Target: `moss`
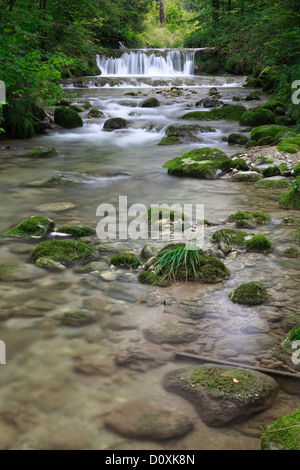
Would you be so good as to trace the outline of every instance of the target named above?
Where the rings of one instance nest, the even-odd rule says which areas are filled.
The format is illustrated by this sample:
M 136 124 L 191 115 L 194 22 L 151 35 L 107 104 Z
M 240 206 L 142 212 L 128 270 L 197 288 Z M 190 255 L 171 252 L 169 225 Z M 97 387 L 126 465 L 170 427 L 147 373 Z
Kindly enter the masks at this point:
M 2 237 L 23 238 L 41 238 L 45 236 L 47 232 L 53 229 L 55 225 L 54 222 L 46 217 L 40 216 L 34 216 L 22 222 L 13 228 L 9 230 L 1 235 Z
M 292 343 L 295 341 L 300 341 L 300 325 L 298 324 L 291 329 L 285 337 L 282 343 L 283 348 L 288 349 L 292 348 Z
M 178 176 L 189 176 L 197 178 L 210 179 L 216 178 L 223 171 L 228 172 L 232 165 L 232 160 L 222 151 L 216 148 L 205 147 L 192 150 L 184 153 L 181 157 L 177 157 L 165 163 L 164 167 L 168 168 L 168 174 Z
M 284 225 L 293 226 L 300 226 L 300 218 L 286 217 L 282 220 L 282 222 Z
M 274 124 L 264 125 L 256 127 L 251 131 L 251 140 L 258 141 L 263 138 L 272 138 L 273 142 L 277 143 L 282 139 L 292 136 L 297 135 L 290 127 Z
M 300 407 L 297 411 L 291 414 L 288 414 L 278 419 L 265 430 L 261 437 L 261 450 L 300 450 Z
M 48 258 L 39 258 L 36 260 L 36 264 L 39 268 L 40 267 L 53 271 L 61 271 L 65 269 L 65 266 L 58 262 Z
M 284 126 L 288 126 L 292 124 L 292 122 L 290 118 L 286 116 L 276 116 L 275 119 L 275 124 L 277 125 Z
M 230 181 L 235 182 L 243 182 L 254 183 L 262 179 L 263 178 L 262 174 L 255 171 L 239 171 L 239 172 L 232 175 L 230 179 Z
M 268 293 L 265 287 L 261 283 L 257 282 L 250 282 L 241 285 L 235 289 L 229 294 L 229 298 L 235 303 L 243 304 L 248 305 L 257 305 L 261 304 L 269 299 Z
M 246 241 L 246 250 L 250 252 L 267 252 L 271 250 L 272 248 L 272 244 L 268 238 L 265 235 L 261 234 L 255 234 L 251 239 L 247 240 Z
M 250 88 L 262 88 L 263 84 L 262 81 L 258 78 L 250 78 L 243 86 L 243 87 Z
M 275 66 L 268 66 L 263 69 L 258 78 L 262 82 L 264 91 L 269 91 L 273 89 L 275 85 L 276 78 L 278 74 L 278 68 Z
M 182 211 L 178 210 L 171 210 L 167 208 L 155 207 L 153 207 L 149 209 L 145 215 L 147 219 L 148 223 L 149 226 L 154 224 L 160 220 L 165 219 L 166 219 L 170 222 L 175 222 L 175 218 L 184 220 L 186 217 L 184 213 Z
M 105 121 L 103 128 L 103 130 L 108 131 L 118 130 L 121 129 L 125 128 L 126 124 L 126 120 L 124 118 L 120 117 L 113 117 L 115 118 L 111 118 Z
M 263 173 L 264 178 L 267 178 L 280 175 L 281 173 L 281 169 L 279 166 L 275 165 L 273 166 L 268 166 L 268 167 L 261 170 L 262 175 Z
M 286 109 L 286 108 L 285 104 L 280 101 L 275 99 L 272 99 L 268 101 L 260 106 L 260 108 L 267 109 L 268 109 L 274 112 L 277 108 L 281 108 Z
M 283 251 L 282 255 L 289 258 L 300 258 L 300 248 L 298 247 L 291 247 L 287 248 Z
M 158 145 L 177 145 L 181 143 L 181 140 L 179 135 L 169 135 L 161 140 Z
M 53 147 L 47 148 L 41 147 L 39 147 L 34 150 L 26 154 L 25 155 L 25 156 L 33 158 L 46 158 L 53 157 L 59 155 L 59 152 Z
M 156 107 L 160 106 L 160 102 L 156 99 L 158 98 L 150 97 L 143 102 L 141 106 L 143 108 Z
M 249 236 L 249 233 L 242 231 L 238 231 L 231 229 L 221 229 L 221 230 L 214 232 L 214 233 L 211 238 L 212 243 L 218 243 L 222 242 L 230 245 L 243 246 L 245 245 L 245 238 Z
M 78 113 L 74 110 L 69 108 L 64 107 L 60 107 L 55 109 L 54 116 L 54 122 L 59 126 L 65 128 L 70 129 L 83 126 L 83 122 L 82 119 Z
M 255 183 L 255 187 L 262 188 L 271 188 L 273 189 L 290 187 L 290 180 L 286 179 L 288 178 L 284 178 L 282 179 L 277 180 L 273 179 L 263 179 Z
M 240 121 L 240 125 L 245 126 L 249 126 L 253 127 L 260 126 L 266 124 L 273 124 L 275 120 L 275 117 L 273 112 L 267 109 L 259 108 L 255 108 L 248 111 L 247 111 L 241 116 Z
M 228 138 L 228 143 L 231 144 L 245 145 L 249 140 L 247 137 L 241 134 L 233 133 L 235 134 L 230 134 Z
M 235 213 L 230 215 L 227 219 L 228 222 L 234 222 L 238 220 L 242 220 L 246 219 L 252 221 L 253 221 L 253 217 L 247 212 L 243 211 L 239 211 Z
M 34 260 L 41 258 L 49 258 L 55 261 L 59 261 L 67 264 L 75 262 L 75 261 L 84 260 L 92 256 L 96 253 L 86 244 L 79 241 L 55 240 L 45 241 L 41 243 L 32 251 L 31 256 Z
M 291 189 L 284 194 L 281 198 L 279 202 L 279 205 L 281 208 L 289 210 L 290 209 L 300 209 L 300 195 L 299 188 L 296 188 L 292 187 Z
M 262 93 L 260 92 L 262 91 L 254 91 L 252 92 L 246 96 L 245 101 L 261 100 L 260 99 L 260 97 Z
M 128 92 L 123 95 L 125 96 L 137 96 L 139 95 L 135 92 Z
M 294 175 L 296 176 L 300 176 L 300 161 L 295 165 L 294 170 Z
M 289 153 L 296 153 L 300 151 L 300 135 L 295 135 L 295 136 L 284 139 L 278 144 L 277 149 L 284 152 Z
M 263 213 L 258 211 L 259 212 L 252 212 L 251 214 L 257 224 L 260 225 L 266 224 L 270 223 L 270 217 L 267 215 Z
M 84 110 L 87 110 L 91 108 L 92 106 L 90 102 L 87 102 L 83 104 L 82 107 Z
M 212 109 L 211 111 L 196 111 L 188 113 L 182 116 L 182 119 L 210 120 L 221 120 L 238 121 L 245 112 L 246 108 L 241 105 L 225 105 L 220 108 L 216 109 Z
M 88 226 L 83 226 L 69 225 L 69 226 L 58 228 L 54 231 L 57 232 L 62 233 L 69 234 L 74 237 L 83 237 L 91 235 L 93 235 L 97 232 L 92 228 Z
M 80 113 L 84 111 L 85 110 L 81 107 L 77 105 L 71 105 L 70 108 L 71 109 L 77 112 L 78 113 Z
M 160 286 L 163 287 L 167 287 L 169 284 L 169 282 L 163 279 L 158 277 L 155 273 L 155 272 L 149 270 L 145 270 L 141 272 L 140 272 L 138 276 L 138 281 L 143 284 L 154 285 Z
M 248 167 L 246 161 L 241 158 L 233 158 L 232 161 L 232 169 L 237 169 L 239 171 L 247 171 L 248 169 Z
M 98 109 L 94 108 L 92 108 L 89 112 L 87 117 L 90 118 L 99 118 L 103 117 L 103 112 Z
M 257 142 L 254 140 L 250 140 L 246 143 L 245 148 L 247 149 L 252 148 L 256 146 L 258 146 L 258 142 Z
M 111 264 L 115 266 L 124 268 L 128 269 L 130 268 L 134 269 L 138 267 L 141 263 L 133 253 L 127 252 L 129 253 L 120 253 L 115 255 L 111 258 L 110 263 Z

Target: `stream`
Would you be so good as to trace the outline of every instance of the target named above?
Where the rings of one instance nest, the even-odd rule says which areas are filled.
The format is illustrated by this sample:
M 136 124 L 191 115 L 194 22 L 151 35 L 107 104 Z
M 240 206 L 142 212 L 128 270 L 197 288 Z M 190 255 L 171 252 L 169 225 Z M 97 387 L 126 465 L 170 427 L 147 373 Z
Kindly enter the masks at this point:
M 6 364 L 0 367 L 0 448 L 19 449 L 77 448 L 110 450 L 259 450 L 261 429 L 285 414 L 293 412 L 299 407 L 299 391 L 281 387 L 271 408 L 254 415 L 239 423 L 220 428 L 204 425 L 191 402 L 162 388 L 162 379 L 168 371 L 185 366 L 194 366 L 195 362 L 174 358 L 178 351 L 262 367 L 276 367 L 277 360 L 274 354 L 285 333 L 281 320 L 296 314 L 299 303 L 299 260 L 284 259 L 277 255 L 287 245 L 290 228 L 282 226 L 281 221 L 286 213 L 278 208 L 276 192 L 253 188 L 252 184 L 230 182 L 226 179 L 202 180 L 169 176 L 163 166 L 166 161 L 196 147 L 217 147 L 229 155 L 244 151 L 244 147 L 229 145 L 225 139 L 230 133 L 241 132 L 240 124 L 226 121 L 202 122 L 214 130 L 199 134 L 199 142 L 159 147 L 168 125 L 177 123 L 182 115 L 189 111 L 206 109 L 194 104 L 206 97 L 210 88 L 216 87 L 224 104 L 232 103 L 232 97 L 239 97 L 243 106 L 250 107 L 244 98 L 253 90 L 242 87 L 246 77 L 226 75 L 220 76 L 194 75 L 192 50 L 179 54 L 175 51 L 125 51 L 117 58 L 96 58 L 102 75 L 63 80 L 62 85 L 68 95 L 76 93 L 73 104 L 89 103 L 103 112 L 103 118 L 88 118 L 88 109 L 82 113 L 83 127 L 69 130 L 55 127 L 46 134 L 27 140 L 2 142 L 0 150 L 0 197 L 2 202 L 1 233 L 33 215 L 47 215 L 60 227 L 72 224 L 88 225 L 95 228 L 99 220 L 95 212 L 100 204 L 109 203 L 118 206 L 119 196 L 127 196 L 128 204 L 203 204 L 207 221 L 221 222 L 238 210 L 262 211 L 271 217 L 271 223 L 253 231 L 268 236 L 276 248 L 272 254 L 245 253 L 223 260 L 232 273 L 230 279 L 220 284 L 175 283 L 167 288 L 144 286 L 137 281 L 139 270 L 123 270 L 110 267 L 111 253 L 103 253 L 101 259 L 115 275 L 107 280 L 95 273 L 81 274 L 70 268 L 58 273 L 42 270 L 41 276 L 23 281 L 0 282 L 0 338 L 7 346 Z M 194 429 L 183 436 L 160 441 L 124 437 L 105 426 L 105 418 L 110 411 L 131 400 L 141 400 L 167 409 L 178 410 L 196 419 Z M 185 301 L 197 301 L 201 314 L 195 317 L 178 313 L 178 322 L 191 327 L 199 333 L 196 340 L 174 344 L 153 344 L 145 339 L 144 330 L 175 314 L 165 309 L 166 298 L 180 306 Z M 256 307 L 245 307 L 231 302 L 227 295 L 238 285 L 252 280 L 263 281 L 272 296 L 272 302 Z M 34 241 L 0 239 L 0 263 L 30 263 L 30 251 L 38 244 Z M 83 183 L 48 187 L 32 187 L 22 184 L 48 178 L 63 171 L 84 175 Z M 85 309 L 97 314 L 97 323 L 76 327 L 61 324 L 60 318 L 65 313 Z M 134 252 L 138 257 L 147 240 L 128 240 L 109 241 L 116 250 Z M 60 155 L 40 161 L 21 156 L 39 146 L 55 147 Z M 122 116 L 127 122 L 126 128 L 112 132 L 103 131 L 105 119 Z M 99 373 L 78 370 L 77 363 L 92 356 L 99 358 Z M 61 212 L 41 212 L 40 205 L 69 201 L 74 207 Z M 157 97 L 160 107 L 142 109 L 141 104 L 147 97 Z M 205 240 L 208 247 L 211 234 L 220 227 L 205 227 Z M 172 96 L 172 86 L 180 89 L 178 96 Z M 161 248 L 165 243 L 155 240 L 154 244 Z

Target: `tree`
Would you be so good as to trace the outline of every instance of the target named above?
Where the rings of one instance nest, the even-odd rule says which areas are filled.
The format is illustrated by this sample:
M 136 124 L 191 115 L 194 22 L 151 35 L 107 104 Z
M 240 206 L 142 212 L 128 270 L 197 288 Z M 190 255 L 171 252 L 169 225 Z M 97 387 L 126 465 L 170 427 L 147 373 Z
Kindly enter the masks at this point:
M 159 0 L 159 14 L 160 22 L 163 26 L 166 22 L 166 11 L 165 0 Z

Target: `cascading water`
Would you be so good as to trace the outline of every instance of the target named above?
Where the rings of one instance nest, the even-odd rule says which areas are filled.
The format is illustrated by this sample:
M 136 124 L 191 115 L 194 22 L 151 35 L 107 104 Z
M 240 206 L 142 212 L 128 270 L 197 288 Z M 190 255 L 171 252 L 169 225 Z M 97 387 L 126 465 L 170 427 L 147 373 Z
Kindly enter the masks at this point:
M 159 76 L 193 76 L 196 49 L 184 50 L 163 50 L 158 52 L 153 50 L 139 50 L 122 52 L 118 57 L 97 56 L 97 64 L 102 76 Z

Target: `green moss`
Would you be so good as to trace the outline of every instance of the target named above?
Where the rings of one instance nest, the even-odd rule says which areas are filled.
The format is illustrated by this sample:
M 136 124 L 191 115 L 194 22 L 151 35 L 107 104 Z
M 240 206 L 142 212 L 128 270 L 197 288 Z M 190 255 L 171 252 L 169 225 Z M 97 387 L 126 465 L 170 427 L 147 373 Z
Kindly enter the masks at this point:
M 283 251 L 282 255 L 289 258 L 300 258 L 300 248 L 298 247 L 291 247 L 287 248 Z
M 83 126 L 83 122 L 82 119 L 78 113 L 74 110 L 69 108 L 64 107 L 60 107 L 55 109 L 54 116 L 54 122 L 61 127 L 65 128 L 70 129 Z
M 87 102 L 83 104 L 82 107 L 84 110 L 87 110 L 91 108 L 92 106 L 90 102 Z
M 245 144 L 245 148 L 247 149 L 252 148 L 256 146 L 258 146 L 258 142 L 257 142 L 254 140 L 250 140 Z
M 300 407 L 297 411 L 291 414 L 288 414 L 278 419 L 265 430 L 261 437 L 261 450 L 300 450 Z
M 141 106 L 143 108 L 156 107 L 160 106 L 160 102 L 156 99 L 158 98 L 150 97 L 143 102 Z
M 286 126 L 282 125 L 271 124 L 269 125 L 264 125 L 256 127 L 252 130 L 251 135 L 251 140 L 257 141 L 257 143 L 260 139 L 267 138 L 272 138 L 272 141 L 278 143 L 282 139 L 293 136 L 297 134 L 290 128 Z
M 260 106 L 260 108 L 267 109 L 268 109 L 274 112 L 276 109 L 277 108 L 281 108 L 286 109 L 286 108 L 285 104 L 280 101 L 275 99 L 272 99 L 268 101 Z
M 263 213 L 258 211 L 259 212 L 252 212 L 251 214 L 257 224 L 260 225 L 266 224 L 270 223 L 270 217 L 267 215 Z
M 296 188 L 292 187 L 291 189 L 284 194 L 281 198 L 279 202 L 279 206 L 284 209 L 300 209 L 300 195 L 299 188 Z
M 47 148 L 41 147 L 39 147 L 34 150 L 26 154 L 25 155 L 25 156 L 33 158 L 46 158 L 53 157 L 59 155 L 59 152 L 53 147 Z
M 103 117 L 103 112 L 98 109 L 94 108 L 92 108 L 89 112 L 87 117 L 90 118 L 99 118 Z
M 111 264 L 115 266 L 128 269 L 132 268 L 133 269 L 137 268 L 141 263 L 133 253 L 127 252 L 129 253 L 120 253 L 115 255 L 111 258 L 110 263 Z
M 167 287 L 169 284 L 169 282 L 163 279 L 158 277 L 155 272 L 149 270 L 145 270 L 141 272 L 140 272 L 138 276 L 138 281 L 143 284 L 153 285 L 154 286 L 155 285 L 163 287 Z
M 272 244 L 268 238 L 264 235 L 260 234 L 255 234 L 251 239 L 247 240 L 246 241 L 246 250 L 250 252 L 267 252 L 271 250 L 272 248 Z
M 235 289 L 229 294 L 229 298 L 235 303 L 243 304 L 248 305 L 257 305 L 261 304 L 269 299 L 268 293 L 265 287 L 261 283 L 257 282 L 250 282 L 241 285 Z
M 177 145 L 181 143 L 181 140 L 179 135 L 169 135 L 161 140 L 158 145 Z
M 237 169 L 239 171 L 247 171 L 248 169 L 248 167 L 246 161 L 241 158 L 233 158 L 232 161 L 232 169 Z
M 210 111 L 196 111 L 188 113 L 182 116 L 182 119 L 211 120 L 220 120 L 239 121 L 242 115 L 245 113 L 246 109 L 243 105 L 225 105 L 220 108 L 214 109 Z
M 62 233 L 69 234 L 74 237 L 83 237 L 91 235 L 93 235 L 97 232 L 92 228 L 88 226 L 83 226 L 69 225 L 69 226 L 58 228 L 54 231 L 57 232 Z
M 282 220 L 282 222 L 284 225 L 293 226 L 300 226 L 300 218 L 286 217 Z
M 108 131 L 118 130 L 121 129 L 125 128 L 126 124 L 126 120 L 124 118 L 118 117 L 113 117 L 115 118 L 111 118 L 105 121 L 103 128 L 103 130 Z
M 84 111 L 85 110 L 81 107 L 77 105 L 71 105 L 70 108 L 71 109 L 77 112 L 78 113 L 80 113 Z
M 300 161 L 295 165 L 294 170 L 294 175 L 296 176 L 300 176 Z
M 260 92 L 262 91 L 254 91 L 252 92 L 246 96 L 245 101 L 248 101 L 259 100 L 262 93 Z
M 273 112 L 267 109 L 260 108 L 256 108 L 245 112 L 241 117 L 240 120 L 240 125 L 245 126 L 249 126 L 253 127 L 260 126 L 266 124 L 273 124 L 275 120 L 275 117 Z
M 263 173 L 264 178 L 267 178 L 280 175 L 281 173 L 281 169 L 279 166 L 275 165 L 274 166 L 270 166 L 261 170 L 262 175 Z
M 247 137 L 241 134 L 233 133 L 235 134 L 230 134 L 228 138 L 228 143 L 231 144 L 245 145 L 249 140 Z
M 290 187 L 290 180 L 286 179 L 288 178 L 285 178 L 277 180 L 275 179 L 263 179 L 257 182 L 256 182 L 254 186 L 260 188 L 270 188 L 274 189 Z
M 239 211 L 235 213 L 230 215 L 227 219 L 228 222 L 234 222 L 238 220 L 242 220 L 246 219 L 252 221 L 253 221 L 253 217 L 247 212 L 243 211 Z
M 95 252 L 86 244 L 79 241 L 56 240 L 46 241 L 41 243 L 32 251 L 31 256 L 35 261 L 39 258 L 49 258 L 55 261 L 59 261 L 66 264 L 85 259 L 94 256 Z
M 243 86 L 243 87 L 250 88 L 262 88 L 263 84 L 262 81 L 258 78 L 250 78 Z
M 225 153 L 218 149 L 206 147 L 207 148 L 199 148 L 184 153 L 181 157 L 177 157 L 165 163 L 164 167 L 168 168 L 168 174 L 178 176 L 187 176 L 206 179 L 214 179 L 223 171 L 228 172 L 232 165 L 232 160 Z
M 266 66 L 262 71 L 258 78 L 262 82 L 264 91 L 269 91 L 273 89 L 275 85 L 275 81 L 278 74 L 278 68 L 275 66 Z
M 163 219 L 166 219 L 170 222 L 174 222 L 176 218 L 184 220 L 186 217 L 184 213 L 182 211 L 178 210 L 171 210 L 167 208 L 159 207 L 151 207 L 144 216 L 147 218 L 148 224 L 150 226 Z
M 231 229 L 222 229 L 215 232 L 214 233 L 211 238 L 212 243 L 218 243 L 222 242 L 230 245 L 243 246 L 245 245 L 245 238 L 249 236 L 249 233 L 242 231 L 238 231 Z
M 300 151 L 300 135 L 296 135 L 296 136 L 285 138 L 287 139 L 283 139 L 278 145 L 277 148 L 280 152 L 281 151 L 288 153 L 296 153 Z
M 53 229 L 55 225 L 54 222 L 46 217 L 40 216 L 34 216 L 22 222 L 13 228 L 9 230 L 1 235 L 2 237 L 23 238 L 41 238 L 45 236 L 47 232 Z

